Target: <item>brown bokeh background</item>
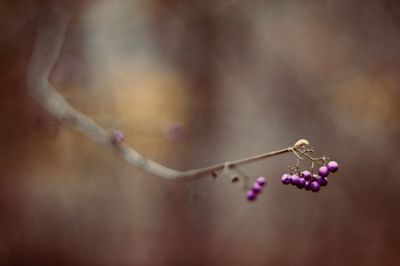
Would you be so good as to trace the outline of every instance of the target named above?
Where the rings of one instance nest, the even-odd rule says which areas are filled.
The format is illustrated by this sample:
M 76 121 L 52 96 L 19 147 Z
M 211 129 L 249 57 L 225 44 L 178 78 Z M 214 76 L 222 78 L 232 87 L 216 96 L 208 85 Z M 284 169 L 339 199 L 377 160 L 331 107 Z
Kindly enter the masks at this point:
M 138 0 L 36 1 L 0 1 L 0 76 L 0 265 L 309 265 L 400 265 L 400 180 L 399 176 L 400 96 L 400 4 L 396 0 L 366 1 L 357 0 L 317 1 L 218 1 Z M 124 130 L 126 142 L 151 159 L 177 169 L 195 168 L 289 146 L 299 138 L 309 138 L 319 155 L 329 155 L 341 164 L 340 172 L 331 178 L 329 186 L 318 193 L 311 193 L 280 185 L 280 177 L 296 159 L 291 153 L 253 164 L 243 169 L 249 174 L 266 176 L 269 181 L 267 188 L 255 204 L 249 204 L 241 187 L 223 178 L 208 178 L 186 183 L 175 183 L 142 173 L 118 158 L 110 151 L 59 124 L 30 97 L 26 84 L 26 73 L 39 19 L 50 15 L 54 6 L 65 9 L 71 17 L 62 52 L 50 80 L 69 102 L 107 128 Z

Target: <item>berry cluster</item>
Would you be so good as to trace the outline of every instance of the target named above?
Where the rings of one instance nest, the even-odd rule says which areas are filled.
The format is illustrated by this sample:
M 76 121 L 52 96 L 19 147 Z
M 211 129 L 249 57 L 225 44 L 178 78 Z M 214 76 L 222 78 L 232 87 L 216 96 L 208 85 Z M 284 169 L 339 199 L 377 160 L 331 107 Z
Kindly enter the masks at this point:
M 313 174 L 309 171 L 304 171 L 294 174 L 284 174 L 281 179 L 282 184 L 287 185 L 291 184 L 298 187 L 300 189 L 310 190 L 314 192 L 318 192 L 322 186 L 328 186 L 328 180 L 327 176 L 328 176 L 330 172 L 333 173 L 337 171 L 339 167 L 338 163 L 334 161 L 330 161 L 325 165 L 321 166 L 318 170 L 318 174 Z
M 266 182 L 266 178 L 264 177 L 259 177 L 254 183 L 250 190 L 247 193 L 247 199 L 248 201 L 252 201 L 256 200 L 257 196 L 263 191 L 263 187 L 265 186 Z

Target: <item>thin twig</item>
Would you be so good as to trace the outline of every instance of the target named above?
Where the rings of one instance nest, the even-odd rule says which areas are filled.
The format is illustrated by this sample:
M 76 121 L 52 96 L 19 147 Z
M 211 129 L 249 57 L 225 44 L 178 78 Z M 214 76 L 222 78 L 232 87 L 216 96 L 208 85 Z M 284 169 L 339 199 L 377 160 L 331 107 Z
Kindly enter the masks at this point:
M 179 171 L 166 167 L 146 158 L 132 148 L 125 144 L 112 144 L 110 137 L 111 133 L 89 117 L 81 113 L 71 106 L 57 90 L 50 84 L 49 79 L 50 75 L 55 63 L 59 56 L 61 48 L 63 44 L 66 30 L 68 23 L 68 15 L 59 10 L 55 10 L 56 15 L 52 19 L 40 22 L 38 29 L 34 48 L 28 69 L 27 77 L 28 89 L 35 100 L 57 119 L 65 125 L 79 131 L 91 139 L 105 146 L 110 147 L 121 157 L 130 164 L 148 173 L 164 178 L 175 181 L 186 181 L 210 175 L 225 168 L 229 169 L 246 164 L 274 156 L 289 152 L 294 152 L 299 147 L 309 143 L 305 140 L 300 140 L 290 147 L 245 158 L 229 162 L 214 165 L 198 169 L 194 169 L 186 171 Z

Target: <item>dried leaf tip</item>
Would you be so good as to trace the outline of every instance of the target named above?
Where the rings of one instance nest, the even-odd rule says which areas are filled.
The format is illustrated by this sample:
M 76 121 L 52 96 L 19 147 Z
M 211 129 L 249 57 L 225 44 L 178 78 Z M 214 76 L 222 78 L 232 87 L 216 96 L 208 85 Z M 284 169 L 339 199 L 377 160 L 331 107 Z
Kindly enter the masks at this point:
M 301 139 L 297 141 L 293 146 L 294 149 L 296 149 L 306 145 L 310 145 L 309 141 L 305 139 Z

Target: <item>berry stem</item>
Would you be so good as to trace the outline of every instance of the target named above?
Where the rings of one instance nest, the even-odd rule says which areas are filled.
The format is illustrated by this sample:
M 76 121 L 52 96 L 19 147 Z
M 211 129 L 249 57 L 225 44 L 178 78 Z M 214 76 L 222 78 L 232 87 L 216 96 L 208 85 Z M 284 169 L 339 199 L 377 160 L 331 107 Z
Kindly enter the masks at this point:
M 328 160 L 327 156 L 319 157 L 316 158 L 311 156 L 307 153 L 312 153 L 313 151 L 313 149 L 311 149 L 299 150 L 298 148 L 294 148 L 293 151 L 296 156 L 300 159 L 302 160 L 304 159 L 302 156 L 306 157 L 308 159 L 313 163 L 315 162 L 320 163 L 326 163 Z

